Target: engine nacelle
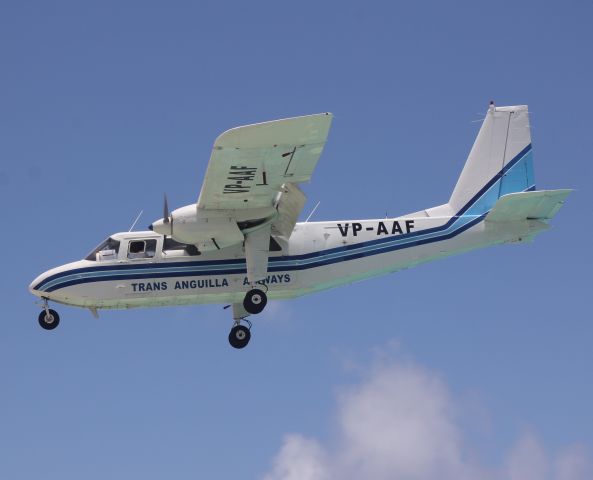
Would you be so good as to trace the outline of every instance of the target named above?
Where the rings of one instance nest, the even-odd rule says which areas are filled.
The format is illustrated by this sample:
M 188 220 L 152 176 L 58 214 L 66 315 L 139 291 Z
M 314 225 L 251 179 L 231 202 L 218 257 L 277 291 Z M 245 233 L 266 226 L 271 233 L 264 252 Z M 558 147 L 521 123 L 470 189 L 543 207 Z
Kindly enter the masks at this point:
M 220 210 L 216 211 L 210 210 L 206 211 L 197 209 L 196 205 L 189 205 L 175 210 L 166 218 L 161 219 L 151 224 L 151 229 L 156 232 L 168 236 L 181 243 L 194 245 L 201 251 L 217 250 L 244 242 L 244 236 L 243 232 L 267 223 L 275 218 L 276 211 L 273 207 L 252 209 L 236 211 Z

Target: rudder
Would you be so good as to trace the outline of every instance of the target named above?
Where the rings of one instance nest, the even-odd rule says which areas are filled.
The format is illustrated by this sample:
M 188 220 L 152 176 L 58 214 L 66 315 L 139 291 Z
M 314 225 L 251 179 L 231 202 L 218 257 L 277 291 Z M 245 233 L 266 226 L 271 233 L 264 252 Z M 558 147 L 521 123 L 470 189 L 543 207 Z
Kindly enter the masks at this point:
M 528 109 L 526 105 L 501 107 L 495 107 L 492 103 L 483 123 L 450 199 L 449 204 L 455 212 L 463 213 L 471 206 L 472 214 L 482 214 L 488 212 L 501 196 L 511 193 L 533 190 L 535 186 Z

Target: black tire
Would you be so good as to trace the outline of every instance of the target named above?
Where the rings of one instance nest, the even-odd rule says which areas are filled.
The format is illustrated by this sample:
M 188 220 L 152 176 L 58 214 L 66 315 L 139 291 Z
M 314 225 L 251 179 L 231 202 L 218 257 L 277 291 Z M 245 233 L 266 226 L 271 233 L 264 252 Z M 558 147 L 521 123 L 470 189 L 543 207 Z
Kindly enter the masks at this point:
M 243 305 L 246 311 L 251 314 L 257 314 L 261 313 L 264 309 L 267 303 L 267 297 L 265 293 L 261 290 L 257 289 L 252 289 L 246 293 L 243 303 Z
M 57 312 L 53 309 L 49 309 L 48 314 L 46 314 L 46 310 L 42 310 L 39 315 L 38 320 L 39 324 L 43 329 L 48 330 L 52 330 L 56 328 L 59 324 L 60 318 Z
M 251 335 L 250 330 L 246 327 L 242 325 L 237 325 L 232 328 L 229 334 L 229 342 L 231 346 L 237 349 L 241 349 L 247 346 L 250 340 Z

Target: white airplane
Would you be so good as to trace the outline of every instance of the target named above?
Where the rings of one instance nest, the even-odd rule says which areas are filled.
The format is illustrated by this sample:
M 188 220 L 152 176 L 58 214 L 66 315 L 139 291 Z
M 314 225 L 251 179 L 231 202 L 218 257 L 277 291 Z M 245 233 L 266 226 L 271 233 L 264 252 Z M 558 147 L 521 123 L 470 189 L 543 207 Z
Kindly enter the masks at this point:
M 44 302 L 38 323 L 48 331 L 59 324 L 59 314 L 48 306 L 49 301 L 87 308 L 97 317 L 97 310 L 210 303 L 232 304 L 234 324 L 228 338 L 234 348 L 245 348 L 251 337 L 248 315 L 261 313 L 269 300 L 286 299 L 405 269 L 420 263 L 495 244 L 528 241 L 545 229 L 571 190 L 535 190 L 528 106 L 495 107 L 492 103 L 449 201 L 442 205 L 395 218 L 309 222 L 296 222 L 307 199 L 297 184 L 309 181 L 324 147 L 333 117 L 328 113 L 286 119 L 239 127 L 225 132 L 216 139 L 197 203 L 170 212 L 165 197 L 163 218 L 150 225 L 150 231 L 113 233 L 84 259 L 49 270 L 36 278 L 28 289 Z

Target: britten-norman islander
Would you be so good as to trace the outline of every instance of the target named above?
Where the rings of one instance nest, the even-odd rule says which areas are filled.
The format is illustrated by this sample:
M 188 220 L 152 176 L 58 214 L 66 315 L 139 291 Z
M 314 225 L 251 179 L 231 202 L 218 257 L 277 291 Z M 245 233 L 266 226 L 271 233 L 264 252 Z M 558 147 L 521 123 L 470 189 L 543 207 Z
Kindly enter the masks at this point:
M 36 278 L 28 288 L 44 302 L 38 321 L 45 330 L 53 330 L 60 322 L 59 314 L 48 306 L 50 301 L 89 309 L 97 317 L 97 310 L 211 303 L 230 304 L 234 322 L 228 338 L 234 348 L 244 348 L 251 338 L 249 315 L 261 313 L 268 300 L 282 300 L 405 269 L 424 262 L 495 244 L 528 241 L 545 230 L 571 190 L 535 190 L 528 106 L 497 107 L 491 104 L 448 203 L 417 212 L 387 219 L 296 222 L 307 200 L 298 184 L 309 181 L 325 145 L 333 117 L 329 112 L 238 127 L 225 132 L 215 140 L 205 178 L 197 202 L 170 212 L 165 196 L 163 218 L 154 222 L 148 230 L 112 234 L 84 259 L 49 270 Z

